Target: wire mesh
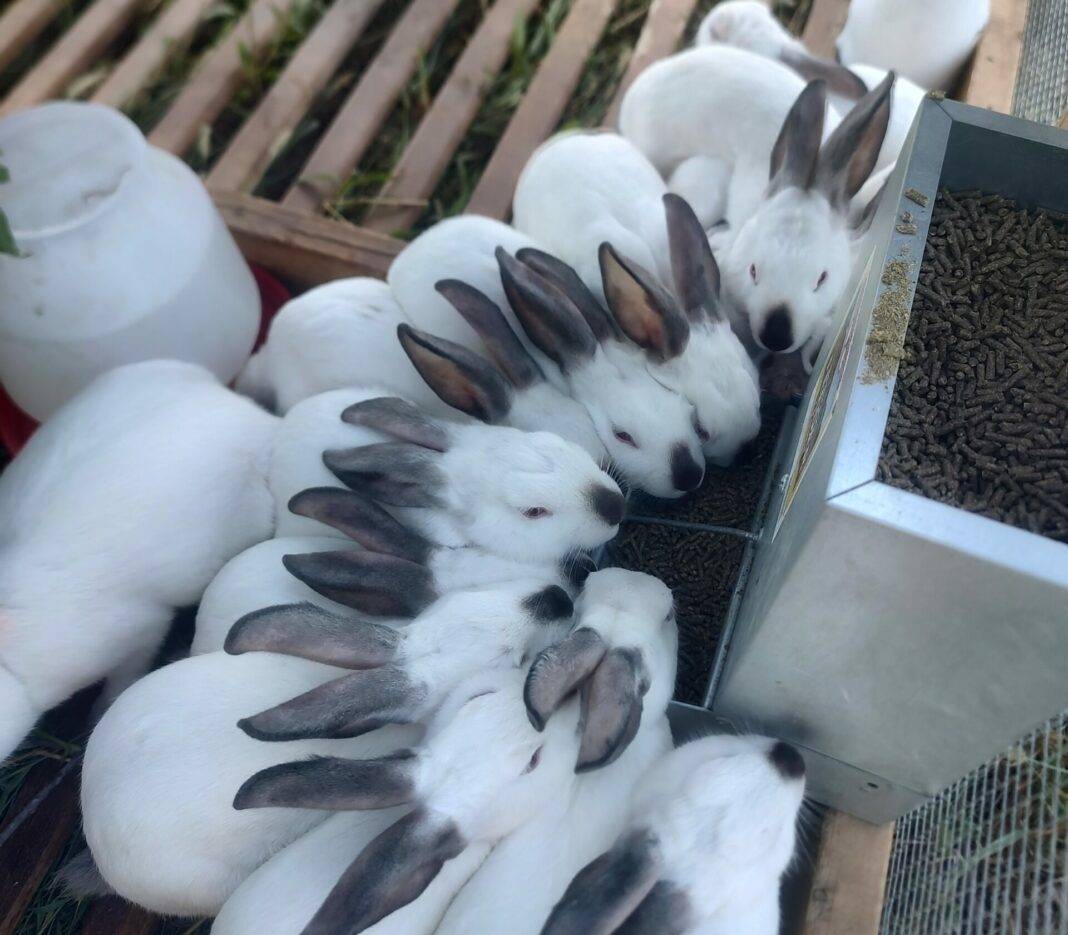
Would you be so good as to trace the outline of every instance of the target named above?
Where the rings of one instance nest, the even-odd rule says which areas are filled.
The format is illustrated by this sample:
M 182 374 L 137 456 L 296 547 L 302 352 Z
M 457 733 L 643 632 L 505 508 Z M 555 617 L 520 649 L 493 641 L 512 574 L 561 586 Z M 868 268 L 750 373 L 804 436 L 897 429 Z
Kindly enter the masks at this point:
M 947 933 L 1013 933 L 1049 933 L 1053 935 L 1068 933 L 1068 739 L 1068 710 L 921 807 L 898 820 L 890 864 L 881 930 L 886 935 L 943 935 Z
M 1013 114 L 1040 123 L 1057 124 L 1068 109 L 1068 0 L 1030 0 L 1021 53 L 1021 60 L 1014 93 Z

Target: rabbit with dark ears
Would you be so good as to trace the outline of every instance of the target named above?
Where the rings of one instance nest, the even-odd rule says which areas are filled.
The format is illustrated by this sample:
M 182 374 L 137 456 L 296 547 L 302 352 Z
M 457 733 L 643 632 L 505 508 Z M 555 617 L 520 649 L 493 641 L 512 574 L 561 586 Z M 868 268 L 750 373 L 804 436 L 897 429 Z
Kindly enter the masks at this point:
M 545 935 L 609 935 L 614 932 L 636 935 L 777 935 L 780 926 L 779 899 L 780 880 L 795 852 L 797 816 L 804 796 L 805 763 L 796 749 L 783 742 L 756 736 L 715 736 L 687 743 L 653 765 L 634 790 L 628 826 L 611 847 L 579 872 L 557 904 L 541 932 Z

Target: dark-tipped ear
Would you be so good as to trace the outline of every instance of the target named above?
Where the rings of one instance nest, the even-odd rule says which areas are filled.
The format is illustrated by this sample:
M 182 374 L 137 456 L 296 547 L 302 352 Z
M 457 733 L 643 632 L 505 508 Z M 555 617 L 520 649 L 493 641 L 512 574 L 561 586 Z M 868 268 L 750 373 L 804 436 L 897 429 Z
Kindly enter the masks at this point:
M 889 122 L 894 73 L 890 71 L 884 80 L 861 99 L 834 130 L 821 150 L 816 175 L 816 185 L 838 211 L 847 212 L 850 201 L 868 178 L 876 165 Z
M 875 194 L 856 217 L 852 224 L 853 233 L 858 236 L 867 232 L 886 192 L 889 180 L 889 175 L 879 187 Z
M 621 926 L 615 930 L 615 935 L 686 935 L 694 930 L 695 919 L 692 905 L 686 893 L 677 886 L 661 879 L 653 887 L 638 906 Z
M 582 688 L 582 737 L 575 772 L 580 773 L 592 771 L 608 765 L 620 756 L 633 739 L 640 725 L 644 694 L 648 687 L 641 658 L 635 651 L 627 649 L 613 649 L 608 652 Z
M 454 343 L 415 329 L 407 324 L 403 323 L 397 326 L 398 341 L 426 384 L 448 405 L 481 421 L 492 424 L 503 422 L 511 407 L 511 388 L 500 372 L 486 360 L 468 349 Z
M 357 550 L 341 550 L 332 552 L 296 553 L 283 556 L 283 565 L 295 577 L 325 597 L 373 616 L 412 618 L 438 598 L 432 572 L 425 567 L 394 556 Z
M 447 861 L 459 855 L 467 845 L 455 824 L 434 818 L 421 808 L 401 818 L 369 843 L 341 877 L 304 931 L 304 935 L 336 935 L 341 932 L 358 934 L 417 898 L 433 880 Z
M 447 279 L 436 283 L 435 288 L 458 312 L 479 336 L 492 360 L 516 389 L 523 389 L 545 380 L 544 373 L 519 339 L 496 304 L 481 291 L 459 280 Z
M 386 724 L 411 723 L 421 715 L 427 698 L 426 688 L 413 682 L 399 665 L 388 665 L 375 669 L 361 671 L 332 680 L 288 701 L 239 721 L 238 727 L 254 739 L 271 742 L 316 738 L 329 739 L 357 737 Z
M 403 750 L 381 758 L 358 760 L 333 757 L 320 757 L 275 765 L 257 773 L 243 783 L 234 798 L 234 808 L 285 807 L 340 810 L 356 810 L 385 808 L 410 802 L 415 794 L 414 780 L 416 757 L 410 750 Z
M 401 523 L 393 515 L 371 500 L 353 491 L 334 487 L 309 488 L 293 496 L 287 507 L 294 514 L 310 518 L 335 528 L 368 550 L 396 556 L 418 564 L 426 564 L 434 547 L 430 542 Z
M 812 185 L 815 178 L 826 113 L 826 84 L 820 79 L 809 83 L 794 102 L 784 121 L 771 154 L 769 192 L 773 193 L 789 187 L 796 187 L 807 191 Z
M 610 850 L 595 859 L 578 872 L 553 909 L 540 935 L 608 935 L 617 931 L 656 885 L 661 871 L 658 839 L 648 829 L 636 829 L 621 836 Z
M 689 203 L 677 194 L 667 193 L 663 198 L 665 208 L 668 237 L 674 283 L 681 307 L 691 320 L 699 320 L 707 316 L 720 321 L 723 317 L 719 307 L 720 273 L 703 227 Z
M 442 503 L 440 492 L 446 482 L 438 463 L 438 456 L 432 451 L 408 443 L 379 443 L 355 448 L 326 451 L 322 456 L 325 466 L 346 485 L 386 504 L 403 507 L 439 507 Z
M 448 430 L 446 424 L 427 413 L 412 403 L 396 397 L 381 397 L 359 402 L 346 408 L 341 415 L 342 420 L 350 424 L 371 428 L 413 444 L 440 452 L 446 451 L 449 446 Z
M 689 338 L 689 323 L 672 298 L 659 284 L 653 275 L 634 262 L 621 256 L 609 243 L 602 243 L 599 249 L 599 259 L 605 293 L 609 308 L 624 334 L 656 360 L 662 362 L 675 358 L 684 350 Z
M 579 628 L 574 630 L 563 640 L 547 648 L 536 656 L 528 672 L 524 687 L 524 700 L 531 723 L 539 731 L 543 730 L 548 718 L 573 691 L 595 670 L 608 649 L 599 634 L 588 628 Z
M 780 52 L 779 57 L 781 61 L 807 81 L 823 80 L 831 93 L 852 101 L 857 101 L 867 93 L 868 88 L 860 77 L 838 62 L 815 56 L 802 49 L 795 47 L 784 47 Z
M 583 317 L 566 296 L 541 275 L 512 257 L 502 248 L 498 248 L 496 254 L 505 293 L 521 325 L 531 341 L 564 371 L 595 355 L 597 347 L 596 338 Z
M 381 666 L 394 658 L 399 640 L 398 632 L 388 627 L 352 618 L 341 617 L 308 602 L 278 605 L 255 611 L 240 618 L 229 631 L 224 646 L 225 651 L 234 655 L 252 651 L 263 651 L 295 656 L 335 666 L 359 669 Z
M 598 341 L 602 342 L 611 338 L 621 338 L 622 334 L 614 320 L 572 267 L 555 256 L 535 248 L 526 247 L 516 252 L 516 259 L 540 274 L 565 294 L 583 316 Z

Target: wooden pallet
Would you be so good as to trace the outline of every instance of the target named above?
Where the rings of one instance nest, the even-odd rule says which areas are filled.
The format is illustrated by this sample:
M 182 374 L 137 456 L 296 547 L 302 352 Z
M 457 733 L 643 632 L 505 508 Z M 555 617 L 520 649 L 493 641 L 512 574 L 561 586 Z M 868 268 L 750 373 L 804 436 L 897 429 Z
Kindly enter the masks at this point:
M 505 63 L 513 24 L 536 6 L 538 0 L 494 0 L 420 122 L 362 227 L 324 217 L 322 207 L 337 188 L 323 179 L 345 179 L 360 163 L 427 50 L 460 0 L 412 0 L 320 139 L 292 185 L 278 203 L 251 195 L 282 140 L 292 133 L 382 4 L 401 0 L 335 0 L 215 163 L 206 180 L 219 209 L 246 256 L 303 287 L 347 275 L 383 275 L 403 244 L 388 233 L 411 225 L 434 190 L 475 116 L 492 80 Z M 518 174 L 532 150 L 553 132 L 620 0 L 575 0 L 502 136 L 467 206 L 467 211 L 506 219 Z M 864 935 L 877 932 L 893 826 L 877 828 L 833 812 L 824 827 L 804 929 L 810 935 Z M 77 772 L 57 762 L 38 769 L 0 829 L 0 933 L 11 932 L 77 824 Z M 254 0 L 229 35 L 202 59 L 149 137 L 153 144 L 180 156 L 223 111 L 242 83 L 242 57 L 268 47 L 294 0 Z M 58 95 L 74 77 L 91 68 L 137 14 L 142 0 L 96 0 L 0 102 L 0 116 Z M 91 100 L 115 106 L 126 104 L 189 40 L 211 0 L 171 0 L 95 91 Z M 1008 111 L 1028 0 L 993 0 L 992 20 L 965 83 L 963 97 L 970 102 Z M 606 120 L 613 121 L 623 91 L 640 70 L 678 47 L 698 0 L 652 0 L 643 28 Z M 47 29 L 61 9 L 56 0 L 12 0 L 0 18 L 0 69 Z M 161 920 L 112 898 L 92 905 L 81 930 L 96 935 L 152 935 L 160 930 Z M 831 55 L 849 0 L 814 0 L 803 38 L 814 52 Z

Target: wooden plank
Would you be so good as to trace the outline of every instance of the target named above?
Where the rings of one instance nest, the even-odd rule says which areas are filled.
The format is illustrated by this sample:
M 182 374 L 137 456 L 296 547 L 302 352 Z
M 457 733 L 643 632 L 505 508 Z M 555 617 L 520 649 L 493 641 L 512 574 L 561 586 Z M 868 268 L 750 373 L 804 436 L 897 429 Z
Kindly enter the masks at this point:
M 680 43 L 696 4 L 696 0 L 653 0 L 641 33 L 635 46 L 626 71 L 603 122 L 606 127 L 615 127 L 624 95 L 632 82 L 648 65 L 674 52 Z
M 38 36 L 59 13 L 64 5 L 58 0 L 15 0 L 0 17 L 0 71 L 4 68 Z
M 152 935 L 160 928 L 160 918 L 118 897 L 107 897 L 94 901 L 83 920 L 79 935 Z
M 839 812 L 829 811 L 824 823 L 803 932 L 807 935 L 877 935 L 883 905 L 885 886 L 893 839 L 893 823 L 876 826 Z
M 596 46 L 617 4 L 617 0 L 575 0 L 549 51 L 541 63 L 531 85 L 504 132 L 466 208 L 467 212 L 503 219 L 510 214 L 511 201 L 520 172 L 534 149 L 555 130 L 580 78 L 586 63 Z
M 143 0 L 96 0 L 50 50 L 21 80 L 12 90 L 0 106 L 0 117 L 15 110 L 36 104 L 59 94 L 73 78 L 88 68 L 133 18 Z
M 190 42 L 205 10 L 213 0 L 173 0 L 126 54 L 104 82 L 91 97 L 92 101 L 117 108 L 122 107 L 151 81 L 168 59 L 180 53 Z
M 341 277 L 360 275 L 384 277 L 393 258 L 405 245 L 402 241 L 344 223 L 308 215 L 247 194 L 212 190 L 215 202 L 246 258 L 265 266 L 298 286 L 310 286 Z
M 395 25 L 388 39 L 347 99 L 328 130 L 316 147 L 298 179 L 287 193 L 282 203 L 292 210 L 314 213 L 318 211 L 323 201 L 333 195 L 356 166 L 409 80 L 423 54 L 430 46 L 460 0 L 414 0 L 403 16 Z
M 389 180 L 379 193 L 380 203 L 369 211 L 362 226 L 386 232 L 409 228 L 418 218 L 478 111 L 487 91 L 506 60 L 510 40 L 516 21 L 527 17 L 538 0 L 497 0 L 480 25 L 406 147 Z
M 1062 115 L 1058 124 L 1059 128 L 1068 129 L 1068 110 L 1066 110 L 1063 115 Z
M 849 0 L 813 0 L 802 36 L 804 43 L 813 54 L 832 59 L 836 58 L 835 43 L 845 23 L 848 12 Z
M 208 177 L 208 183 L 216 187 L 237 191 L 249 190 L 254 186 L 319 93 L 329 80 L 381 5 L 384 0 L 337 0 L 302 44 L 288 65 L 215 165 Z
M 242 55 L 258 56 L 265 50 L 280 28 L 285 15 L 296 0 L 255 0 L 224 40 L 201 61 L 183 90 L 149 136 L 149 142 L 176 155 L 182 155 L 194 141 L 201 126 L 212 123 L 220 114 L 240 86 L 243 76 Z
M 1027 0 L 992 0 L 989 21 L 977 48 L 963 85 L 961 98 L 968 103 L 1003 113 L 1010 113 L 1016 77 L 1019 65 L 1028 6 Z

